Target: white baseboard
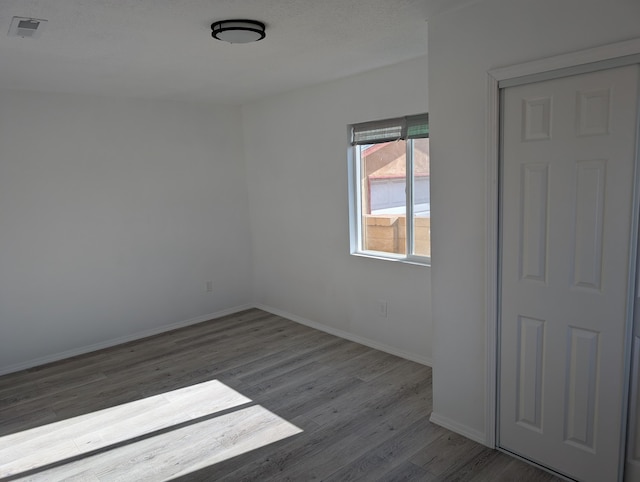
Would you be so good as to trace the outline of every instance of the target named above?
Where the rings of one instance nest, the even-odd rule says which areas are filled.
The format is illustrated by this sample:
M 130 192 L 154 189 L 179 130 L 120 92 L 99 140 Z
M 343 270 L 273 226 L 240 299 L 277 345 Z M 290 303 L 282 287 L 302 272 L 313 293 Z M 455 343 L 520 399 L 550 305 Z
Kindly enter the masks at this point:
M 486 438 L 484 433 L 460 423 L 450 419 L 435 412 L 431 412 L 430 421 L 435 424 L 457 433 L 476 442 L 490 447 L 491 448 L 496 448 L 487 444 Z
M 420 355 L 404 351 L 388 345 L 345 331 L 332 327 L 327 326 L 285 311 L 266 305 L 258 303 L 254 307 L 321 331 L 388 353 L 393 355 L 431 367 L 432 363 L 431 359 Z
M 30 360 L 5 367 L 0 367 L 0 376 L 53 362 L 106 348 L 159 334 L 224 316 L 252 308 L 253 304 L 246 304 L 223 310 L 213 313 L 199 316 L 195 318 L 157 327 L 133 334 L 65 351 Z
M 262 304 L 245 304 L 213 313 L 147 330 L 133 334 L 53 354 L 0 368 L 0 376 L 91 352 L 166 332 L 246 310 L 254 307 L 321 331 L 409 360 L 431 367 L 433 363 L 427 357 L 407 352 L 385 344 L 338 329 L 324 325 L 302 317 Z

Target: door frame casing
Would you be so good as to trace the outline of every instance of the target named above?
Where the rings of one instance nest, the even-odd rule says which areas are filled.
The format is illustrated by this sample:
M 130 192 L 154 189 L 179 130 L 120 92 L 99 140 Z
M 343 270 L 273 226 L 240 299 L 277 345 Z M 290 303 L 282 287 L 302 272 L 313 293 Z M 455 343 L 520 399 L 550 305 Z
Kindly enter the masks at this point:
M 497 438 L 499 327 L 498 321 L 500 300 L 499 281 L 500 244 L 499 232 L 500 186 L 499 178 L 500 166 L 501 90 L 507 87 L 621 66 L 640 63 L 640 38 L 626 41 L 491 70 L 487 72 L 486 83 L 487 92 L 486 115 L 486 227 L 485 282 L 486 318 L 485 421 L 485 445 L 493 448 L 497 448 Z M 629 379 L 629 361 L 630 353 L 627 352 L 625 380 Z M 634 189 L 634 205 L 637 206 L 638 189 Z M 636 279 L 630 280 L 630 294 Z M 634 208 L 634 222 L 637 223 L 637 212 Z M 633 320 L 629 319 L 627 325 L 630 330 Z M 633 232 L 637 234 L 637 226 L 632 226 Z M 631 259 L 632 266 L 636 266 L 635 259 Z M 627 346 L 632 338 L 628 336 Z M 635 253 L 635 245 L 631 248 Z M 625 394 L 625 404 L 628 398 Z

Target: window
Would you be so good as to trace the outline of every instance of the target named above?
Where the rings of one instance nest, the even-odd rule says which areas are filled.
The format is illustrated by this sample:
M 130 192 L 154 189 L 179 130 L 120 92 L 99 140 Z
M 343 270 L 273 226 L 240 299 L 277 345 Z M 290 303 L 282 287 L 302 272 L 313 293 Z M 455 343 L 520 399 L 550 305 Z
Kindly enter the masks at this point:
M 430 242 L 430 191 L 428 114 L 424 114 L 350 125 L 351 154 L 350 158 L 351 250 L 353 254 L 361 254 L 383 258 L 429 264 L 431 255 Z

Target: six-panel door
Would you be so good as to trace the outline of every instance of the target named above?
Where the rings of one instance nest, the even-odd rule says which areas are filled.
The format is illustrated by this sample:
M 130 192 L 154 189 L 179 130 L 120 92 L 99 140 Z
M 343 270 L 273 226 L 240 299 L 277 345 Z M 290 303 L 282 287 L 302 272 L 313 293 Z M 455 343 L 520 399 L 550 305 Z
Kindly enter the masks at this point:
M 501 220 L 501 254 L 499 446 L 578 479 L 588 481 L 616 481 L 618 473 L 624 385 L 624 348 L 629 302 L 629 278 L 633 271 L 629 264 L 633 203 L 638 77 L 638 66 L 630 66 L 507 88 L 503 93 Z

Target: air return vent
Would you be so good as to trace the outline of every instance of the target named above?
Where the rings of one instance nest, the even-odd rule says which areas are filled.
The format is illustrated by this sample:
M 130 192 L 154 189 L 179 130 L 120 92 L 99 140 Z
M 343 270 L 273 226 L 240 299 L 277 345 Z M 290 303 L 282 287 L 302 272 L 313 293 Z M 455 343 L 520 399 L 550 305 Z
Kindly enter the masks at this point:
M 35 38 L 39 37 L 47 21 L 48 20 L 17 17 L 13 17 L 8 34 L 10 36 Z

